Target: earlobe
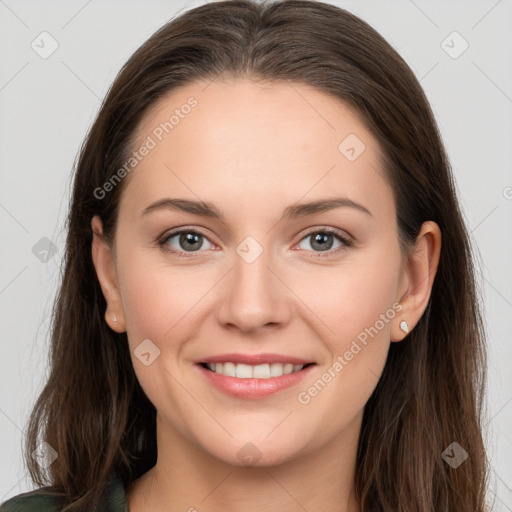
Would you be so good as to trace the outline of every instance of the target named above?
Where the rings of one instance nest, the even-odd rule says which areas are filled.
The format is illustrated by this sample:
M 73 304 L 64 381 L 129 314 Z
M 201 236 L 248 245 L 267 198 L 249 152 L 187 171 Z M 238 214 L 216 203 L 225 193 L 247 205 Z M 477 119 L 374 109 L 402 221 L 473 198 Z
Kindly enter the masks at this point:
M 393 323 L 391 327 L 391 331 L 390 342 L 396 342 L 401 341 L 406 338 L 411 328 L 409 321 L 405 319 L 405 315 L 403 312 L 403 305 L 401 304 L 402 308 L 400 314 L 396 316 L 394 324 Z
M 124 322 L 113 313 L 110 312 L 108 306 L 105 312 L 105 319 L 107 323 L 111 328 L 113 330 L 119 333 L 125 332 L 126 328 Z
M 409 332 L 409 328 L 407 322 L 404 320 L 400 322 L 399 326 L 402 331 L 407 334 Z
M 392 342 L 403 340 L 420 320 L 428 304 L 439 262 L 441 247 L 441 232 L 436 222 L 428 221 L 423 223 L 413 248 L 406 262 L 404 271 L 406 275 L 404 290 L 402 290 L 398 299 L 403 308 L 396 318 L 396 324 L 392 327 L 391 338 Z
M 101 220 L 99 216 L 94 216 L 91 222 L 91 227 L 93 232 L 92 249 L 92 258 L 98 280 L 100 284 L 107 306 L 105 313 L 105 320 L 112 330 L 120 333 L 125 331 L 125 322 L 120 291 L 117 285 L 114 257 L 110 248 L 103 237 L 103 230 Z

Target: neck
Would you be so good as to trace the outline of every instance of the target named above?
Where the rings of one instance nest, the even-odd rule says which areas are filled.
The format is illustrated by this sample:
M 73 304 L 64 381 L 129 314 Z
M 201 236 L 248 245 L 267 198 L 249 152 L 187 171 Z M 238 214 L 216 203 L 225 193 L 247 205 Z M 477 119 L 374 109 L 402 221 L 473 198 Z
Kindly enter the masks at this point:
M 285 510 L 292 512 L 312 512 L 328 510 L 335 512 L 361 512 L 355 497 L 354 484 L 357 445 L 362 417 L 362 412 L 339 435 L 318 449 L 309 451 L 305 450 L 300 454 L 280 464 L 262 467 L 233 466 L 212 456 L 171 428 L 167 422 L 157 415 L 157 431 L 158 459 L 155 466 L 131 485 L 127 490 L 129 512 L 219 511 L 228 512 L 251 512 L 255 510 L 274 512 Z

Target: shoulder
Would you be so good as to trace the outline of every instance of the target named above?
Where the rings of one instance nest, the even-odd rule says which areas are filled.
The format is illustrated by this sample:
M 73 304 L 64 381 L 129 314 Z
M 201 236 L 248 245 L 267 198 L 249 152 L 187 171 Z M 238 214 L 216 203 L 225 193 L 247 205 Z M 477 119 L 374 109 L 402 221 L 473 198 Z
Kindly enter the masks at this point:
M 50 492 L 49 488 L 45 487 L 41 488 L 17 495 L 0 504 L 0 512 L 61 512 L 62 508 L 56 494 Z M 127 512 L 128 508 L 126 498 L 124 483 L 120 476 L 116 473 L 111 475 L 105 491 L 105 498 L 101 508 L 107 512 Z
M 58 512 L 60 508 L 56 497 L 45 490 L 41 488 L 15 496 L 0 504 L 0 512 Z

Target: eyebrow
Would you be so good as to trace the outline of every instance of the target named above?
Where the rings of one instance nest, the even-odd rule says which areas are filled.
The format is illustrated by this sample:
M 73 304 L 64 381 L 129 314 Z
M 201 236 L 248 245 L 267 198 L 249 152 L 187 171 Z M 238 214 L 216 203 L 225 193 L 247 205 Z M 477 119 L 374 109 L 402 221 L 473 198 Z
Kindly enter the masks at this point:
M 284 211 L 280 221 L 299 218 L 327 211 L 341 207 L 349 207 L 360 211 L 370 216 L 374 215 L 364 206 L 347 198 L 340 198 L 328 198 L 306 203 L 299 203 L 288 206 Z M 156 211 L 169 209 L 207 217 L 217 219 L 223 222 L 224 216 L 216 206 L 208 202 L 174 198 L 163 198 L 153 203 L 144 209 L 141 216 L 143 216 Z

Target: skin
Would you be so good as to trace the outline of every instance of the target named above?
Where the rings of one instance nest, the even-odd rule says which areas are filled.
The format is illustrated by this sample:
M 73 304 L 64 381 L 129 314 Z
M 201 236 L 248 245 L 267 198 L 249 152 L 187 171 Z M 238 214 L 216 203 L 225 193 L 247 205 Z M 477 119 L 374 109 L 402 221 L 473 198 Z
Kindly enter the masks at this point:
M 104 242 L 100 218 L 92 218 L 94 264 L 108 307 L 104 317 L 113 330 L 127 333 L 134 369 L 144 391 L 157 409 L 158 461 L 154 468 L 133 483 L 127 491 L 130 512 L 171 511 L 359 511 L 354 492 L 355 459 L 364 408 L 381 375 L 391 342 L 401 342 L 406 336 L 398 324 L 405 319 L 411 331 L 426 308 L 439 258 L 441 235 L 437 224 L 426 221 L 410 254 L 406 257 L 399 247 L 393 193 L 384 175 L 378 142 L 349 106 L 305 85 L 281 83 L 262 84 L 244 78 L 206 83 L 196 82 L 172 91 L 147 113 L 139 127 L 136 147 L 192 95 L 199 103 L 131 172 L 122 195 L 114 248 Z M 210 385 L 193 364 L 197 359 L 228 352 L 255 354 L 265 352 L 295 355 L 318 364 L 301 383 L 265 398 L 254 400 L 229 397 Z M 358 335 L 389 311 L 396 313 L 308 404 L 298 402 L 298 393 L 306 391 L 346 352 Z M 366 207 L 372 215 L 351 207 L 342 207 L 301 218 L 278 221 L 289 204 L 343 196 Z M 223 213 L 224 221 L 169 209 L 141 215 L 149 204 L 166 197 L 212 202 Z M 174 236 L 166 244 L 190 258 L 176 256 L 159 247 L 156 240 L 182 226 L 203 232 L 194 250 Z M 326 239 L 334 253 L 326 257 L 313 236 L 328 226 L 353 239 L 353 245 L 346 246 L 334 236 Z M 348 134 L 355 134 L 367 148 L 351 162 L 337 148 Z M 264 250 L 254 262 L 248 264 L 235 250 L 248 235 L 254 238 Z M 147 338 L 160 350 L 160 355 L 147 367 L 132 352 Z M 237 454 L 250 441 L 261 455 L 253 466 L 247 466 Z

